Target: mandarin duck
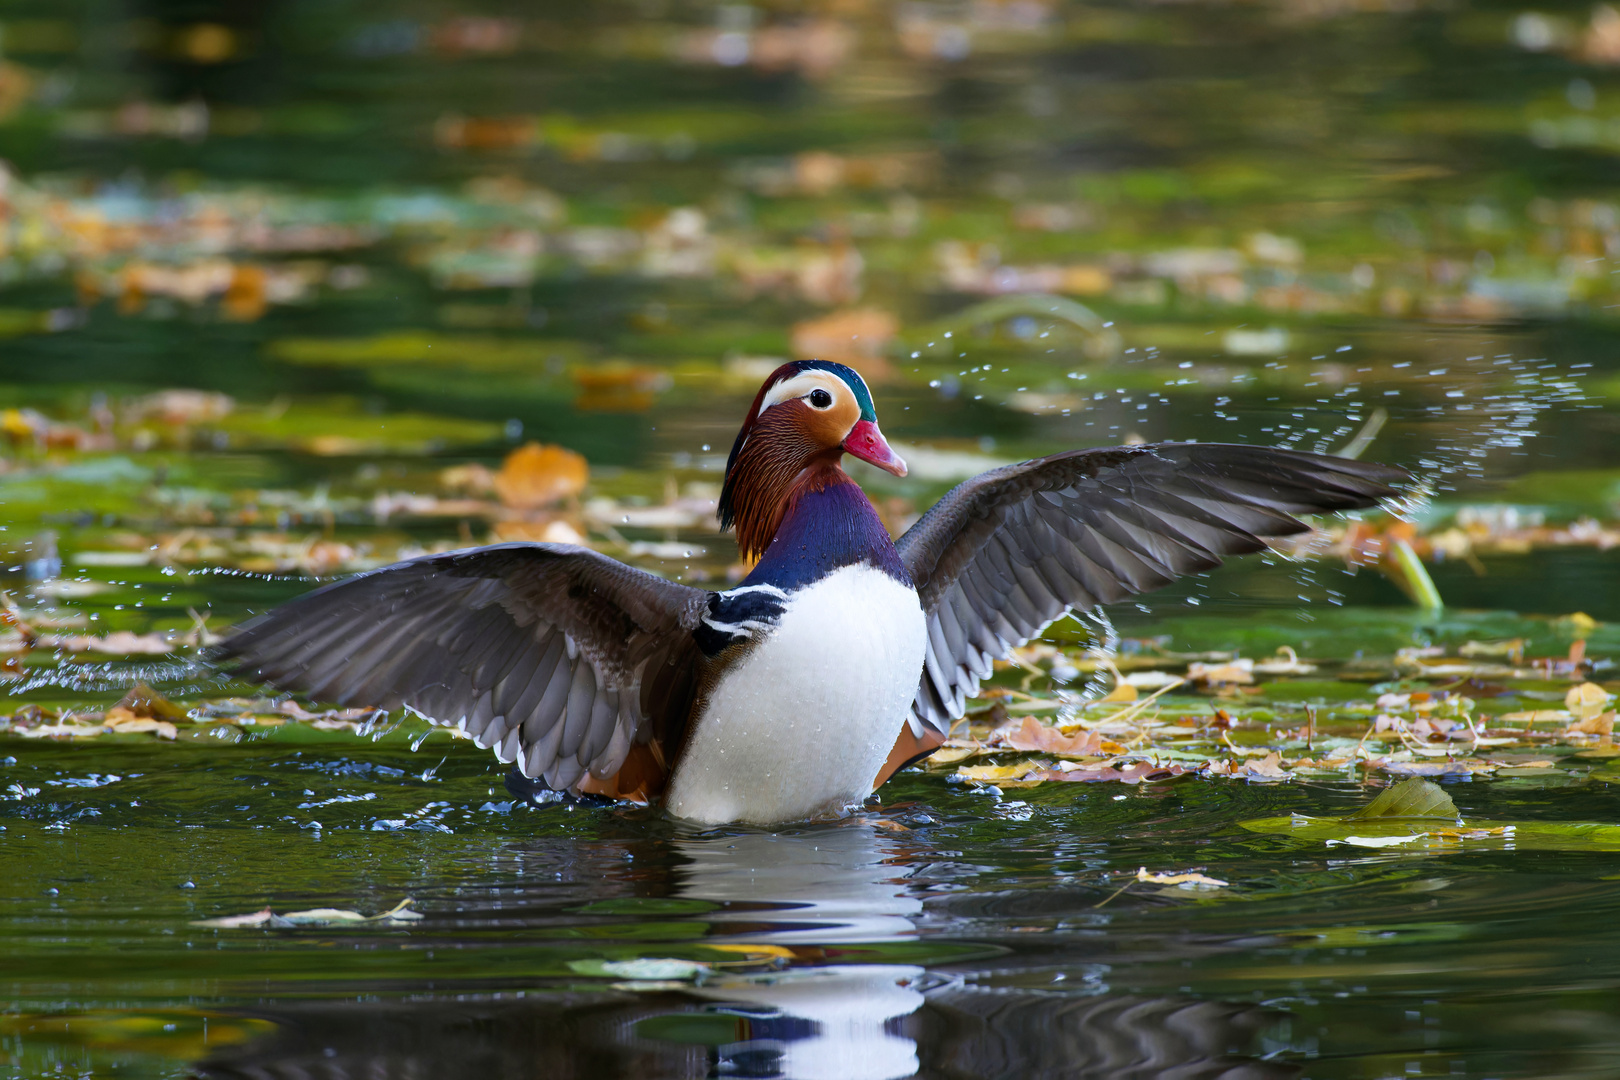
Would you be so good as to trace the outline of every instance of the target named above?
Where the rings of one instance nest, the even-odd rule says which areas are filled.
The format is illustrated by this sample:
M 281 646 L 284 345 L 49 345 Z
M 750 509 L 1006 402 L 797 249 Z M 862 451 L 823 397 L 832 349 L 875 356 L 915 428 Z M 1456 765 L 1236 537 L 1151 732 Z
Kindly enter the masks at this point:
M 243 625 L 218 650 L 237 674 L 327 702 L 398 708 L 465 731 L 535 788 L 646 803 L 661 796 L 669 813 L 698 822 L 767 824 L 842 814 L 858 806 L 897 770 L 937 749 L 994 663 L 1065 615 L 1124 600 L 1309 527 L 1293 515 L 1371 507 L 1410 477 L 1398 468 L 1308 453 L 1244 445 L 1170 443 L 1073 450 L 988 471 L 955 487 L 893 542 L 868 497 L 839 463 L 845 453 L 901 477 L 907 468 L 879 430 L 870 390 L 857 372 L 841 364 L 813 360 L 784 364 L 759 389 L 730 453 L 717 511 L 753 568 L 736 587 L 716 592 L 669 581 L 578 545 L 505 543 L 413 558 L 317 589 Z

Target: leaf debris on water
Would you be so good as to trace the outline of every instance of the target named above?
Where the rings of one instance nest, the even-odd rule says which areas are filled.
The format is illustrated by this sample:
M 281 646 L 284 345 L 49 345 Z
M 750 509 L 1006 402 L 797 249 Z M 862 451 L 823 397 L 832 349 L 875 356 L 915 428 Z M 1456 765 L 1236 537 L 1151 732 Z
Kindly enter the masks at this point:
M 1192 885 L 1197 887 L 1220 888 L 1229 886 L 1229 882 L 1211 877 L 1199 872 L 1191 871 L 1179 873 L 1169 873 L 1149 872 L 1145 866 L 1138 869 L 1135 880 L 1139 882 L 1170 885 Z
M 264 926 L 281 928 L 294 926 L 419 921 L 425 916 L 409 908 L 415 901 L 410 897 L 406 897 L 388 911 L 369 917 L 351 909 L 321 908 L 296 911 L 278 915 L 269 907 L 248 914 L 193 921 L 188 925 L 220 929 L 234 929 Z

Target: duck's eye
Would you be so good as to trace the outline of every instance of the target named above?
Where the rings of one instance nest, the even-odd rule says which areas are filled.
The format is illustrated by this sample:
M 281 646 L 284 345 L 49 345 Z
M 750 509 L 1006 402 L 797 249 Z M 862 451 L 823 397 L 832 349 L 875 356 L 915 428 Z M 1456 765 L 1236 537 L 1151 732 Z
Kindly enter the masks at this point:
M 833 399 L 830 393 L 823 389 L 815 389 L 808 395 L 808 399 L 811 405 L 818 409 L 825 409 L 831 406 Z

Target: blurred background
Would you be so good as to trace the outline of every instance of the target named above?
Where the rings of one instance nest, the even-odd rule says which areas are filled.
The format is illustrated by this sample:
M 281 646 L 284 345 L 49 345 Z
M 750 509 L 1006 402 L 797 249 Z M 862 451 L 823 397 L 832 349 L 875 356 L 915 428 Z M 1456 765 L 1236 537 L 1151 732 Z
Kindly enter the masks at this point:
M 1390 0 L 1267 0 L 1257 3 L 863 2 L 736 4 L 66 3 L 7 0 L 0 8 L 0 363 L 1 494 L 13 547 L 80 566 L 141 564 L 326 574 L 486 538 L 585 540 L 675 577 L 710 581 L 736 575 L 734 546 L 713 533 L 713 498 L 740 413 L 765 374 L 790 357 L 850 362 L 873 383 L 883 424 L 915 466 L 907 482 L 861 472 L 891 527 L 901 529 L 949 485 L 992 465 L 1061 448 L 1142 439 L 1226 439 L 1352 452 L 1417 468 L 1437 499 L 1398 531 L 1429 564 L 1446 600 L 1466 606 L 1617 609 L 1610 558 L 1620 456 L 1604 394 L 1616 384 L 1619 112 L 1620 11 Z M 1389 523 L 1331 539 L 1349 565 L 1389 562 Z M 1400 604 L 1399 582 L 1364 573 L 1311 596 Z M 1282 581 L 1273 599 L 1297 603 L 1297 582 Z

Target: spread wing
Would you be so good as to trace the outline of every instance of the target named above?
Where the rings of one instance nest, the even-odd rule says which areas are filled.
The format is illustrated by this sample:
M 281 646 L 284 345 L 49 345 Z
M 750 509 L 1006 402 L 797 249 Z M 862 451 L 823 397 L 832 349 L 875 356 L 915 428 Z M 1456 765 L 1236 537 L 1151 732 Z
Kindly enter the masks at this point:
M 1287 450 L 1224 444 L 1161 444 L 1065 452 L 987 472 L 954 488 L 898 541 L 897 548 L 917 588 L 928 620 L 928 649 L 908 734 L 920 753 L 938 744 L 997 660 L 1069 611 L 1081 611 L 1156 589 L 1185 574 L 1216 567 L 1224 556 L 1261 550 L 1263 539 L 1307 530 L 1293 515 L 1369 507 L 1397 493 L 1390 485 L 1410 478 L 1397 468 Z
M 320 588 L 246 624 L 226 640 L 215 655 L 239 674 L 327 701 L 384 708 L 408 706 L 438 723 L 460 725 L 484 747 L 556 790 L 578 787 L 614 795 L 631 792 L 633 785 L 612 782 L 633 752 L 652 757 L 659 773 L 690 708 L 697 655 L 691 632 L 707 609 L 710 593 L 657 578 L 579 546 L 512 543 L 412 559 Z

